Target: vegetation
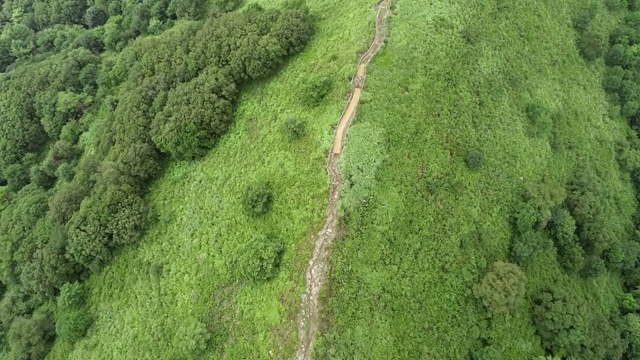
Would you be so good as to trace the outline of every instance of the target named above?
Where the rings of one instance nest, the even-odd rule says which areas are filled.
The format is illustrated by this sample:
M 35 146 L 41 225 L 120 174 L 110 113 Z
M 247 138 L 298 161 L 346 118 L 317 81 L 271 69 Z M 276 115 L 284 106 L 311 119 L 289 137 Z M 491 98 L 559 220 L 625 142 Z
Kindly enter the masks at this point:
M 244 204 L 245 202 L 245 210 L 249 216 L 258 216 L 266 214 L 269 210 L 273 202 L 273 196 L 272 187 L 269 182 L 262 182 L 250 185 L 246 190 Z
M 356 61 L 371 40 L 371 1 L 298 1 L 177 0 L 165 1 L 110 0 L 92 1 L 4 1 L 0 15 L 0 350 L 1 359 L 97 359 L 116 352 L 122 359 L 291 358 L 296 346 L 295 323 L 310 245 L 308 239 L 322 223 L 326 198 L 326 158 L 331 130 L 342 109 Z M 326 318 L 314 349 L 317 358 L 632 359 L 640 357 L 640 240 L 638 236 L 640 187 L 639 92 L 637 88 L 638 0 L 610 0 L 545 2 L 464 0 L 432 3 L 396 1 L 387 43 L 369 67 L 366 88 L 342 156 L 341 220 L 345 238 L 333 248 L 330 283 L 324 290 Z
M 246 243 L 246 249 L 242 252 L 240 264 L 241 268 L 244 269 L 244 274 L 245 278 L 255 281 L 267 281 L 276 276 L 284 250 L 283 246 L 276 240 L 265 236 L 258 236 Z
M 523 299 L 525 292 L 525 278 L 524 274 L 517 265 L 498 261 L 492 265 L 491 269 L 480 282 L 474 288 L 474 295 L 482 299 L 484 305 L 493 313 L 498 314 L 508 312 L 515 309 Z
M 626 94 L 633 94 L 633 81 L 626 68 L 610 59 L 623 59 L 637 44 L 634 39 L 636 2 L 584 1 L 541 2 L 468 0 L 462 3 L 447 1 L 432 4 L 397 2 L 386 46 L 369 67 L 365 90 L 371 99 L 359 107 L 354 126 L 375 128 L 384 140 L 371 146 L 385 155 L 381 162 L 365 162 L 353 148 L 361 149 L 369 137 L 355 131 L 349 133 L 342 159 L 344 172 L 351 167 L 368 176 L 366 198 L 353 207 L 350 202 L 358 188 L 347 181 L 343 199 L 345 238 L 333 249 L 330 282 L 325 292 L 325 330 L 315 349 L 316 358 L 542 359 L 551 358 L 602 359 L 630 359 L 636 357 L 633 336 L 637 303 L 638 272 L 637 197 L 638 136 L 619 116 L 635 117 L 634 97 L 617 93 L 624 83 Z
M 302 138 L 305 134 L 306 129 L 306 125 L 303 121 L 298 118 L 290 117 L 285 120 L 284 126 L 287 137 L 291 140 L 296 140 Z
M 320 61 L 314 72 L 332 77 L 352 71 L 358 56 L 352 49 L 367 46 L 370 34 L 370 3 L 360 1 L 348 2 L 330 1 L 309 3 L 311 14 L 318 15 L 330 9 L 331 17 L 314 16 L 317 34 L 301 54 L 290 58 L 277 74 L 266 81 L 244 83 L 234 110 L 234 120 L 208 153 L 200 158 L 175 161 L 161 154 L 161 171 L 144 197 L 149 209 L 147 230 L 137 243 L 114 251 L 112 259 L 85 280 L 87 312 L 96 319 L 84 337 L 73 344 L 57 339 L 49 359 L 99 359 L 116 351 L 123 359 L 274 358 L 292 358 L 298 339 L 290 334 L 297 315 L 308 257 L 302 255 L 310 252 L 309 237 L 324 220 L 326 195 L 326 156 L 328 149 L 324 141 L 342 110 L 344 92 L 350 87 L 347 82 L 332 89 L 321 103 L 312 109 L 301 103 L 298 96 L 309 74 L 309 64 Z M 84 149 L 76 177 L 85 175 L 96 164 L 89 157 L 109 145 L 109 138 L 101 136 L 102 129 L 123 101 L 119 96 L 108 94 L 99 109 L 87 111 L 87 130 L 79 139 Z M 283 248 L 273 277 L 266 281 L 249 280 L 240 264 L 250 240 L 262 237 L 272 240 Z M 259 217 L 248 216 L 244 209 L 244 195 L 247 187 L 268 180 L 272 185 L 273 201 L 268 213 Z M 293 142 L 286 141 L 282 129 L 283 114 L 294 114 L 307 124 L 305 136 Z M 158 36 L 138 38 L 124 50 L 139 42 L 170 36 L 196 25 L 190 21 L 179 21 Z M 259 1 L 266 9 L 297 9 L 289 1 Z M 127 63 L 113 61 L 113 73 L 129 74 Z M 173 42 L 156 52 L 172 54 L 175 47 Z M 249 12 L 250 1 L 240 12 Z M 103 77 L 106 82 L 118 77 Z
M 67 298 L 75 296 L 72 285 L 101 270 L 122 247 L 137 243 L 154 219 L 150 212 L 148 193 L 150 183 L 161 175 L 168 161 L 201 158 L 213 148 L 232 123 L 241 89 L 252 81 L 270 76 L 291 55 L 300 52 L 313 33 L 309 10 L 297 3 L 278 10 L 252 6 L 245 11 L 236 11 L 239 1 L 218 1 L 213 4 L 189 0 L 150 4 L 133 1 L 112 1 L 89 4 L 83 1 L 5 2 L 0 15 L 0 80 L 0 178 L 6 180 L 4 208 L 0 214 L 1 269 L 0 280 L 6 289 L 1 330 L 12 358 L 45 358 L 56 336 L 70 347 L 84 337 L 93 320 L 84 303 L 70 303 Z M 256 270 L 265 279 L 275 274 L 282 251 L 276 244 L 266 248 L 254 247 L 255 258 L 265 263 Z

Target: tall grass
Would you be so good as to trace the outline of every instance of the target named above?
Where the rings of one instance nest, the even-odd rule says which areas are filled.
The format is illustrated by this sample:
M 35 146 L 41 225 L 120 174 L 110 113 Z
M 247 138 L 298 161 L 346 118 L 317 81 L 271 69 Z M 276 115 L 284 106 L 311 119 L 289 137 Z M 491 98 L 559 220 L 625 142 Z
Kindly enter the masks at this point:
M 629 180 L 619 172 L 614 156 L 616 142 L 625 138 L 626 124 L 612 117 L 601 86 L 602 62 L 586 63 L 576 49 L 572 18 L 581 1 L 485 1 L 475 0 L 427 2 L 396 0 L 387 44 L 368 68 L 367 82 L 368 102 L 361 105 L 353 126 L 374 127 L 383 138 L 385 156 L 382 164 L 362 161 L 360 152 L 350 151 L 366 140 L 355 131 L 349 135 L 344 154 L 344 170 L 361 163 L 367 176 L 367 204 L 359 207 L 346 206 L 348 235 L 333 251 L 331 281 L 324 294 L 327 302 L 325 331 L 317 347 L 316 358 L 343 359 L 461 359 L 487 341 L 500 351 L 503 359 L 529 359 L 544 354 L 529 317 L 529 301 L 522 304 L 512 315 L 490 320 L 471 291 L 493 261 L 507 257 L 511 235 L 510 218 L 526 187 L 545 182 L 564 186 L 577 166 L 593 166 L 616 192 L 627 213 L 635 207 Z M 552 249 L 526 268 L 528 296 L 559 281 L 568 284 L 605 308 L 613 306 L 619 286 L 615 278 L 607 276 L 587 281 L 565 274 L 559 266 Z M 526 113 L 529 104 L 541 104 L 547 109 L 550 123 L 531 122 Z M 602 7 L 594 20 L 594 28 L 606 31 L 615 21 L 614 16 Z M 473 172 L 464 164 L 468 154 L 475 151 L 483 154 L 482 166 Z M 346 188 L 345 202 L 358 194 Z
M 293 356 L 297 337 L 295 320 L 304 286 L 303 276 L 312 247 L 312 236 L 319 228 L 323 220 L 328 188 L 325 166 L 333 127 L 339 117 L 360 50 L 366 47 L 371 37 L 374 13 L 369 11 L 370 1 L 346 1 L 309 1 L 317 26 L 315 37 L 302 54 L 293 59 L 273 78 L 244 90 L 233 128 L 204 159 L 194 162 L 177 162 L 170 164 L 164 176 L 153 185 L 150 196 L 154 210 L 154 224 L 139 244 L 120 253 L 108 267 L 88 280 L 90 312 L 97 318 L 86 338 L 76 343 L 73 349 L 59 341 L 50 355 L 50 359 L 237 359 L 288 358 Z M 245 243 L 259 235 L 275 237 L 283 244 L 284 250 L 279 273 L 269 282 L 248 282 L 243 280 L 235 263 Z M 242 198 L 248 185 L 266 180 L 272 184 L 273 203 L 268 215 L 256 218 L 245 215 Z M 314 107 L 305 106 L 297 96 L 310 76 L 328 76 L 334 85 L 321 103 Z M 288 117 L 297 117 L 307 124 L 305 137 L 291 142 L 284 130 L 284 123 Z M 266 7 L 281 6 L 284 1 L 264 1 L 259 2 Z

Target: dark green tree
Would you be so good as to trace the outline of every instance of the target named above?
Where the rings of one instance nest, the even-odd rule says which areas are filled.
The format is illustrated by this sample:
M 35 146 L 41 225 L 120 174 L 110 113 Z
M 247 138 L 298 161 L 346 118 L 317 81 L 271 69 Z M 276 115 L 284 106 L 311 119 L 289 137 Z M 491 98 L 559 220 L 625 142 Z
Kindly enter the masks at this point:
M 273 201 L 273 195 L 271 183 L 263 181 L 259 183 L 253 184 L 247 187 L 244 197 L 244 208 L 246 213 L 251 216 L 260 216 L 266 214 L 271 208 Z
M 277 240 L 266 236 L 261 235 L 253 238 L 246 244 L 241 256 L 240 261 L 244 277 L 257 282 L 270 280 L 277 274 L 284 249 L 281 243 Z
M 477 151 L 472 151 L 467 154 L 467 155 L 465 159 L 465 162 L 467 166 L 470 170 L 478 170 L 482 165 L 483 160 L 483 156 L 481 152 Z
M 95 6 L 91 6 L 87 8 L 84 17 L 84 22 L 88 28 L 93 28 L 99 26 L 104 25 L 108 19 L 108 16 L 105 11 Z

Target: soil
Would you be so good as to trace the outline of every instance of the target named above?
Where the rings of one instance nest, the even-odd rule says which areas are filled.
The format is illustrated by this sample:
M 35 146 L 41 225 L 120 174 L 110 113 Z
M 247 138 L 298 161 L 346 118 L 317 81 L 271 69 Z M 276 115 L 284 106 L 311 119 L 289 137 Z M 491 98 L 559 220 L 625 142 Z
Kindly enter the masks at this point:
M 302 297 L 302 304 L 298 319 L 298 326 L 299 344 L 295 360 L 309 360 L 313 342 L 320 320 L 320 312 L 319 295 L 325 281 L 328 267 L 328 258 L 331 246 L 336 237 L 338 221 L 337 208 L 339 197 L 339 192 L 342 181 L 339 165 L 339 160 L 346 134 L 354 116 L 365 83 L 366 67 L 382 45 L 384 41 L 384 22 L 390 12 L 390 0 L 381 0 L 375 6 L 378 10 L 375 25 L 375 37 L 370 47 L 360 60 L 358 64 L 356 74 L 351 81 L 352 89 L 348 102 L 341 116 L 337 127 L 335 131 L 333 145 L 329 154 L 327 167 L 330 183 L 329 201 L 326 212 L 327 216 L 323 227 L 316 237 L 314 250 L 306 274 L 306 283 L 305 292 Z

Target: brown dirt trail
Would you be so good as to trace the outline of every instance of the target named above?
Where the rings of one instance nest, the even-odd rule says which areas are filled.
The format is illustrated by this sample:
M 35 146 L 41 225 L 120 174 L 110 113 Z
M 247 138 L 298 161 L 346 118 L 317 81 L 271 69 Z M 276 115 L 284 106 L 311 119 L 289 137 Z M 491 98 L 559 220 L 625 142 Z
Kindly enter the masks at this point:
M 320 310 L 319 297 L 320 291 L 325 282 L 330 248 L 336 236 L 338 219 L 337 212 L 337 205 L 339 198 L 339 191 L 342 180 L 339 165 L 339 160 L 344 140 L 358 104 L 365 81 L 366 67 L 382 45 L 384 41 L 384 22 L 390 11 L 390 0 L 382 0 L 375 5 L 378 9 L 375 25 L 375 37 L 370 47 L 359 61 L 356 73 L 351 83 L 353 88 L 346 106 L 341 116 L 334 135 L 333 146 L 329 154 L 327 169 L 331 185 L 330 186 L 329 201 L 326 212 L 327 216 L 323 227 L 315 239 L 315 247 L 306 274 L 306 286 L 298 319 L 298 328 L 299 344 L 295 360 L 309 360 L 313 341 L 318 328 Z

